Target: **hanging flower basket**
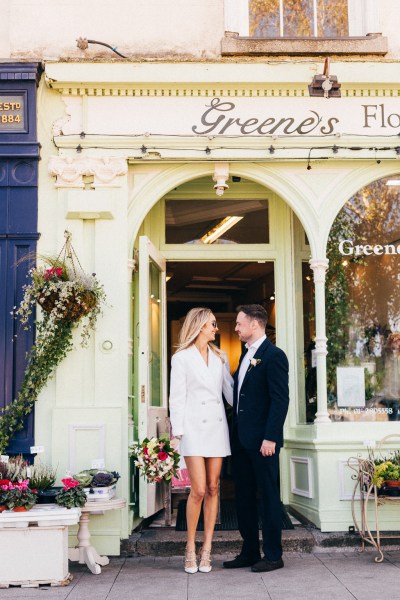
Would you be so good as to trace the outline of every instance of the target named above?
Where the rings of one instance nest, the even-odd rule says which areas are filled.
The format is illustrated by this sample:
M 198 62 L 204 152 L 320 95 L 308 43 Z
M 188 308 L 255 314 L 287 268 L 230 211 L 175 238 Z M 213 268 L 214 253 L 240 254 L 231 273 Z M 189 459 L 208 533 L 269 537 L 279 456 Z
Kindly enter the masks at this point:
M 82 292 L 73 292 L 68 299 L 63 302 L 63 318 L 68 321 L 75 322 L 79 320 L 91 312 L 97 303 L 97 299 L 95 293 L 89 289 Z M 38 295 L 37 301 L 45 312 L 50 315 L 55 308 L 56 308 L 60 301 L 60 294 L 56 291 L 52 291 L 47 294 L 44 290 L 39 297 Z

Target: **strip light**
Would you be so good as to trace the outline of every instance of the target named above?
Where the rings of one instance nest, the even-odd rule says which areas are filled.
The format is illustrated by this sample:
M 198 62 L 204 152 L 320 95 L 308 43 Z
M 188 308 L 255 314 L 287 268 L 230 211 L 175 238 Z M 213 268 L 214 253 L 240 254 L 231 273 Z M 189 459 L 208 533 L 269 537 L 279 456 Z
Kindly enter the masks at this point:
M 227 231 L 231 228 L 243 218 L 243 216 L 227 216 L 219 223 L 202 237 L 201 240 L 204 244 L 211 244 L 219 238 Z

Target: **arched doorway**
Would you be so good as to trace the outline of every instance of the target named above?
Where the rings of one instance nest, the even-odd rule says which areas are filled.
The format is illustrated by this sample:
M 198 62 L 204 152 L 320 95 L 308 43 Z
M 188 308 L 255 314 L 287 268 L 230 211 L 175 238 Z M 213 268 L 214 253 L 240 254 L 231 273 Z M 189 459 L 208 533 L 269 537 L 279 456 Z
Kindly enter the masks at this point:
M 201 305 L 211 306 L 218 320 L 220 331 L 219 345 L 227 352 L 232 371 L 236 370 L 241 347 L 234 331 L 237 304 L 254 302 L 264 305 L 270 315 L 268 336 L 287 352 L 291 366 L 291 396 L 293 400 L 288 419 L 293 426 L 308 419 L 307 413 L 303 354 L 313 335 L 313 319 L 303 320 L 304 312 L 310 313 L 313 309 L 311 274 L 309 269 L 310 247 L 302 225 L 287 203 L 273 191 L 247 178 L 238 175 L 229 177 L 229 188 L 221 198 L 216 197 L 211 177 L 200 177 L 181 184 L 168 192 L 151 208 L 140 227 L 134 244 L 139 256 L 139 268 L 134 277 L 133 310 L 134 351 L 132 384 L 134 400 L 133 412 L 137 438 L 160 434 L 168 408 L 168 383 L 169 361 L 174 349 L 181 320 L 191 307 Z M 140 484 L 139 516 L 149 516 L 162 507 L 162 498 L 157 489 Z M 286 474 L 283 468 L 283 494 L 287 493 Z

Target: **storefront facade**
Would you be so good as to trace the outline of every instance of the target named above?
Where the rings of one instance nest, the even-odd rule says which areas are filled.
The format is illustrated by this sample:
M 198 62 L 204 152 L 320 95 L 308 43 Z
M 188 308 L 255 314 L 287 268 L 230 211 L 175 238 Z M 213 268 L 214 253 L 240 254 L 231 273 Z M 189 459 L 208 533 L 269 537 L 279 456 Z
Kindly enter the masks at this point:
M 39 252 L 54 253 L 62 246 L 64 229 L 72 231 L 73 244 L 85 269 L 95 272 L 104 284 L 109 298 L 90 349 L 74 351 L 57 370 L 57 376 L 42 395 L 36 410 L 36 443 L 45 446 L 48 459 L 73 472 L 86 468 L 93 459 L 104 458 L 107 468 L 120 470 L 119 494 L 130 499 L 130 509 L 121 515 L 104 516 L 93 524 L 99 550 L 117 554 L 120 537 L 127 537 L 135 523 L 162 507 L 157 488 L 139 483 L 128 461 L 128 443 L 165 430 L 168 411 L 168 379 L 169 361 L 182 313 L 195 302 L 210 303 L 220 323 L 221 345 L 228 353 L 233 370 L 239 351 L 232 326 L 235 306 L 244 300 L 263 302 L 271 314 L 271 333 L 288 355 L 290 366 L 290 407 L 285 430 L 285 446 L 281 461 L 282 499 L 324 531 L 345 531 L 352 523 L 350 504 L 352 484 L 347 458 L 365 453 L 369 445 L 399 428 L 382 402 L 384 385 L 375 380 L 375 404 L 357 404 L 357 391 L 347 391 L 353 401 L 337 400 L 337 390 L 332 391 L 332 374 L 338 366 L 361 367 L 361 363 L 380 362 L 358 352 L 368 323 L 360 321 L 346 341 L 347 354 L 335 366 L 327 362 L 327 301 L 325 292 L 330 232 L 341 209 L 374 182 L 394 179 L 399 170 L 396 136 L 400 130 L 395 64 L 386 64 L 377 71 L 368 63 L 335 62 L 335 70 L 342 85 L 342 99 L 308 98 L 307 85 L 321 66 L 298 63 L 286 80 L 279 64 L 63 63 L 48 61 L 41 84 L 39 111 L 39 137 L 43 144 L 39 176 Z M 239 222 L 214 243 L 202 243 L 197 232 L 233 214 Z M 382 528 L 395 529 L 395 518 L 389 508 L 381 517 Z M 396 238 L 368 240 L 382 246 Z M 381 366 L 366 367 L 377 374 Z

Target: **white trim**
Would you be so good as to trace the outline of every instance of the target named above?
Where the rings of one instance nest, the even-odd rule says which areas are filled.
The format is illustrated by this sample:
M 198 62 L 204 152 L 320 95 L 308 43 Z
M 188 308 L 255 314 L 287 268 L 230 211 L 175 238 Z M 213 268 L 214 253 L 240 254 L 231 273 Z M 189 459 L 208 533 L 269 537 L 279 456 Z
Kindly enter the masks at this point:
M 69 427 L 68 459 L 68 468 L 71 472 L 73 474 L 77 472 L 76 457 L 76 434 L 78 430 L 98 430 L 99 434 L 98 439 L 98 447 L 97 456 L 92 456 L 93 459 L 105 457 L 105 432 L 106 424 L 99 424 L 89 423 L 87 424 L 70 424 Z
M 291 456 L 289 460 L 290 462 L 290 477 L 291 491 L 293 494 L 309 498 L 314 498 L 313 470 L 313 463 L 312 458 L 308 457 L 295 456 Z M 296 486 L 296 478 L 295 465 L 297 464 L 306 464 L 308 471 L 308 489 L 301 489 Z

